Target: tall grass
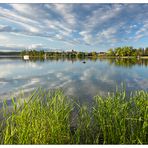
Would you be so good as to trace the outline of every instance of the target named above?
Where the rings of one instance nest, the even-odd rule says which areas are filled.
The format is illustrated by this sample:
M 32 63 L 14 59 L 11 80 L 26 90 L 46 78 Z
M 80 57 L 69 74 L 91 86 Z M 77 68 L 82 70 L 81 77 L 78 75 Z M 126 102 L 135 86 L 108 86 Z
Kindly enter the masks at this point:
M 19 103 L 19 99 L 16 103 L 12 98 L 13 105 L 13 109 L 9 115 L 7 112 L 8 109 L 6 101 L 3 106 L 3 118 L 4 118 L 1 122 L 1 128 L 0 132 L 1 144 L 148 144 L 148 92 L 144 91 L 137 91 L 132 93 L 128 98 L 125 91 L 110 94 L 105 97 L 95 96 L 93 105 L 90 108 L 86 105 L 80 105 L 64 95 L 64 94 L 61 90 L 51 91 L 40 89 L 31 96 L 30 98 Z M 72 122 L 75 122 L 75 127 L 72 127 Z
M 69 143 L 70 139 L 70 115 L 73 108 L 72 103 L 69 99 L 65 97 L 61 91 L 52 92 L 48 92 L 43 90 L 40 91 L 32 97 L 31 96 L 31 100 L 27 103 L 24 99 L 24 102 L 22 106 L 18 108 L 16 103 L 14 102 L 13 107 L 14 105 L 14 109 L 9 117 L 4 121 L 3 125 L 1 142 L 4 144 L 46 144 L 50 143 L 53 144 L 55 143 L 60 144 L 65 143 Z M 5 110 L 7 106 L 5 104 L 4 108 Z

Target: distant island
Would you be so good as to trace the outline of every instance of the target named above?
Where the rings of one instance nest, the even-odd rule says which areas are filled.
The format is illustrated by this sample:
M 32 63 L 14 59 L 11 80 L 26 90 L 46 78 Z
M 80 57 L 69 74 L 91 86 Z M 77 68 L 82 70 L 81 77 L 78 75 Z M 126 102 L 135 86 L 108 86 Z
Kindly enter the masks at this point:
M 108 58 L 144 58 L 148 59 L 148 47 L 146 48 L 139 48 L 137 49 L 130 46 L 124 46 L 126 47 L 122 47 L 112 48 L 110 49 L 106 52 L 78 52 L 74 50 L 68 51 L 47 51 L 41 50 L 39 51 L 34 49 L 30 50 L 24 50 L 20 52 L 0 52 L 0 57 L 21 57 L 26 59 L 33 58 L 47 58 L 54 57 L 71 58 L 88 58 L 86 57 L 95 58 L 101 57 Z

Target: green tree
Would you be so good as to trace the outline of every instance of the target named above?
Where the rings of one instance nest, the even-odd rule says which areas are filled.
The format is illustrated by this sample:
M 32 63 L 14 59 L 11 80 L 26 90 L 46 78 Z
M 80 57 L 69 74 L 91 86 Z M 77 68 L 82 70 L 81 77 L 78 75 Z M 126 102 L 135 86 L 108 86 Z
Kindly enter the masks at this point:
M 109 49 L 107 53 L 107 55 L 111 56 L 115 56 L 115 53 L 113 49 Z

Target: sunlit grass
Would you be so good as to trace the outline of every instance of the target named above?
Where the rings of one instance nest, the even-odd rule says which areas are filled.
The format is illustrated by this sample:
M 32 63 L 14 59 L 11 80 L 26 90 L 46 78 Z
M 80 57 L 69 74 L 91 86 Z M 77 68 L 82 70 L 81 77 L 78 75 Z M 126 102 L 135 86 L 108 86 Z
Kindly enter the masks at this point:
M 3 109 L 3 121 L 1 121 L 1 128 L 0 132 L 1 144 L 148 144 L 148 92 L 144 91 L 137 91 L 133 93 L 128 98 L 125 91 L 119 92 L 114 93 L 116 94 L 110 94 L 105 97 L 95 96 L 93 105 L 90 108 L 86 105 L 80 105 L 76 102 L 70 98 L 66 97 L 61 90 L 50 91 L 39 89 L 38 91 L 34 92 L 30 98 L 26 99 L 22 102 L 18 98 L 16 103 L 12 98 L 13 108 L 10 114 L 7 113 L 8 107 L 6 102 L 4 102 Z M 72 122 L 75 122 L 76 127 L 72 127 Z

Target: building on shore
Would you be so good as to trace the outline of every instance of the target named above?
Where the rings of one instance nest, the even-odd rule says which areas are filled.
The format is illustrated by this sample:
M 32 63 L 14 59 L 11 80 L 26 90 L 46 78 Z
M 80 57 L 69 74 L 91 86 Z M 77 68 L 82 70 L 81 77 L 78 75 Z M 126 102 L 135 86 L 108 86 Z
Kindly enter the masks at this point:
M 106 54 L 106 52 L 99 52 L 98 55 L 103 56 L 107 55 Z
M 23 59 L 24 57 L 24 60 L 29 60 L 29 55 L 24 55 Z

